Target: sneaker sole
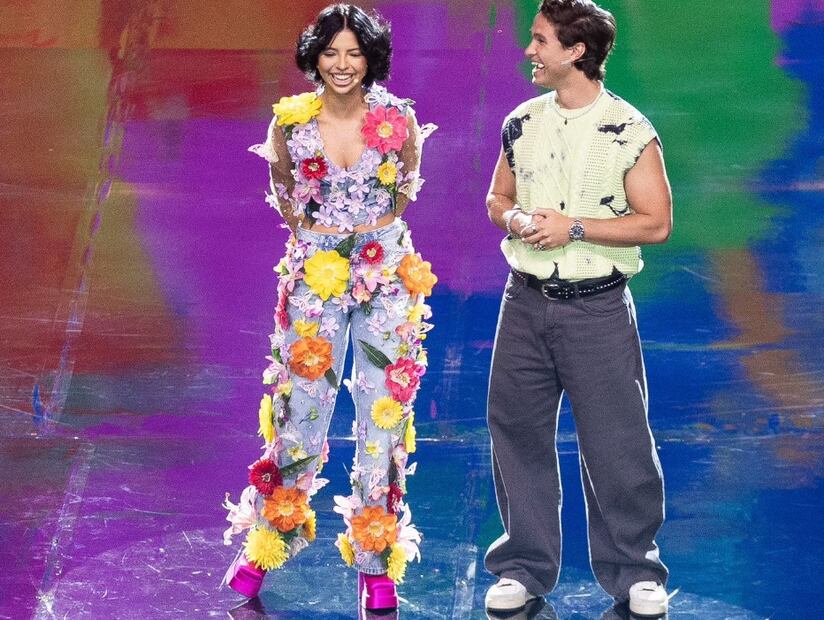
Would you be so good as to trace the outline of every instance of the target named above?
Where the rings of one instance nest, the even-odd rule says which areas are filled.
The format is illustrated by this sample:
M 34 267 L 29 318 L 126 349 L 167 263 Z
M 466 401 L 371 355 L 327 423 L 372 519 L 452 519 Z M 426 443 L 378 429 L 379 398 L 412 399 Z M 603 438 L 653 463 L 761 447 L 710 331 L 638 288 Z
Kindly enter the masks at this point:
M 531 602 L 537 599 L 539 597 L 530 596 L 522 603 L 517 603 L 513 602 L 508 604 L 505 602 L 498 602 L 491 604 L 485 602 L 485 609 L 490 611 L 501 612 L 510 612 L 522 610 Z
M 646 605 L 642 604 L 638 605 L 629 604 L 629 611 L 634 615 L 641 618 L 660 618 L 668 613 L 668 604 L 651 603 Z

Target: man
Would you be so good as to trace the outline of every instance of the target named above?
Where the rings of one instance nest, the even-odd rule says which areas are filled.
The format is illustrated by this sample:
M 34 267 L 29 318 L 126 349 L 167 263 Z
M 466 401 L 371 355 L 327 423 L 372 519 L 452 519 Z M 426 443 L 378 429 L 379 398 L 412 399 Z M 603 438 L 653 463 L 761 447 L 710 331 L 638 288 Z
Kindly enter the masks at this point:
M 671 196 L 659 142 L 653 126 L 629 104 L 603 88 L 603 66 L 616 38 L 614 17 L 589 0 L 544 0 L 531 28 L 532 41 L 524 52 L 533 64 L 532 82 L 554 91 L 526 102 L 508 116 L 503 127 L 503 145 L 486 202 L 491 221 L 509 233 L 501 247 L 512 269 L 502 303 L 490 377 L 488 417 L 493 449 L 493 471 L 498 504 L 506 533 L 487 550 L 486 568 L 500 579 L 486 594 L 487 609 L 498 611 L 516 610 L 555 588 L 560 570 L 561 547 L 560 514 L 561 494 L 556 443 L 558 412 L 563 392 L 569 397 L 576 427 L 589 530 L 590 563 L 595 577 L 607 592 L 636 615 L 659 616 L 667 612 L 666 571 L 654 539 L 664 519 L 663 478 L 647 419 L 647 388 L 633 302 L 625 282 L 642 268 L 639 245 L 666 242 L 671 232 Z

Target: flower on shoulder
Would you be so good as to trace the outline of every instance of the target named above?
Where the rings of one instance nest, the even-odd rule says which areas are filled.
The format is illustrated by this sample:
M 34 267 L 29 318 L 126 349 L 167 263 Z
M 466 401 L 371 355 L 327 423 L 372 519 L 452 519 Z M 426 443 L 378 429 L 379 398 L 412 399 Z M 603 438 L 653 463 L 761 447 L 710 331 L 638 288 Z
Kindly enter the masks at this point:
M 379 106 L 373 110 L 366 113 L 362 130 L 362 134 L 365 138 L 367 147 L 376 149 L 384 155 L 392 150 L 400 150 L 408 136 L 407 118 L 395 108 Z
M 271 394 L 264 394 L 260 402 L 259 413 L 259 428 L 258 435 L 262 436 L 268 445 L 274 440 L 275 434 L 273 419 L 273 403 Z
M 375 553 L 381 553 L 388 547 L 395 543 L 397 539 L 397 517 L 393 514 L 389 514 L 380 506 L 366 506 L 361 514 L 352 518 L 352 531 L 355 541 L 363 551 L 371 551 Z
M 403 415 L 403 409 L 402 405 L 391 397 L 382 397 L 374 401 L 371 410 L 371 416 L 373 421 L 378 428 L 385 430 L 389 430 L 395 427 L 401 422 Z
M 264 506 L 261 512 L 262 516 L 281 532 L 289 532 L 302 525 L 308 520 L 310 511 L 307 501 L 307 495 L 296 488 L 280 486 L 275 488 L 271 496 L 264 498 Z
M 421 294 L 428 296 L 432 294 L 432 287 L 437 283 L 438 279 L 431 271 L 431 263 L 422 260 L 419 254 L 408 254 L 403 257 L 397 271 L 407 289 L 414 295 Z
M 391 550 L 387 562 L 387 575 L 394 583 L 399 584 L 403 582 L 406 570 L 407 562 L 406 553 L 401 545 L 396 543 L 391 546 Z
M 283 538 L 277 533 L 265 527 L 260 527 L 251 530 L 248 534 L 244 545 L 246 558 L 262 570 L 270 570 L 280 568 L 289 557 L 289 549 Z
M 349 539 L 345 534 L 339 533 L 335 545 L 339 550 L 343 561 L 350 567 L 354 564 L 355 558 L 355 551 Z
M 303 337 L 313 337 L 317 335 L 319 326 L 317 322 L 308 321 L 304 319 L 298 319 L 293 324 L 294 329 L 298 336 Z
M 398 169 L 397 165 L 390 161 L 386 161 L 378 167 L 376 175 L 381 184 L 388 186 L 395 184 L 398 174 Z
M 283 481 L 279 468 L 273 460 L 269 459 L 260 459 L 250 467 L 249 481 L 261 494 L 266 496 L 271 495 L 275 488 L 282 485 Z
M 323 377 L 332 366 L 333 361 L 332 352 L 332 344 L 324 337 L 305 337 L 294 342 L 289 348 L 290 359 L 288 363 L 290 368 L 295 374 L 313 381 Z
M 306 123 L 319 114 L 322 107 L 322 102 L 314 92 L 307 92 L 301 94 L 289 97 L 282 97 L 277 104 L 273 104 L 273 111 L 277 116 L 277 126 L 302 124 Z
M 345 293 L 348 285 L 350 264 L 348 259 L 344 258 L 335 250 L 316 252 L 313 256 L 305 261 L 304 266 L 305 274 L 304 279 L 309 288 L 324 301 L 328 300 L 330 296 L 339 297 Z
M 302 160 L 300 166 L 300 170 L 305 178 L 319 180 L 323 179 L 328 174 L 328 167 L 324 157 L 315 157 Z
M 384 249 L 380 242 L 376 241 L 371 241 L 363 246 L 360 253 L 360 258 L 370 264 L 379 264 L 383 259 L 385 254 Z

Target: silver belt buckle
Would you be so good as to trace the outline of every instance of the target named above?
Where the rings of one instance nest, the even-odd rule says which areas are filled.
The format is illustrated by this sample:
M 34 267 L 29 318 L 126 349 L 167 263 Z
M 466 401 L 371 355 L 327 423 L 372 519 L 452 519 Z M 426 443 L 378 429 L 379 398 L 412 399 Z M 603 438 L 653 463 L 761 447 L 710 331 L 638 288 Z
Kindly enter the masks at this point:
M 541 286 L 541 294 L 548 300 L 554 301 L 558 298 L 550 296 L 549 291 L 554 289 L 558 289 L 559 287 L 550 283 L 543 283 Z

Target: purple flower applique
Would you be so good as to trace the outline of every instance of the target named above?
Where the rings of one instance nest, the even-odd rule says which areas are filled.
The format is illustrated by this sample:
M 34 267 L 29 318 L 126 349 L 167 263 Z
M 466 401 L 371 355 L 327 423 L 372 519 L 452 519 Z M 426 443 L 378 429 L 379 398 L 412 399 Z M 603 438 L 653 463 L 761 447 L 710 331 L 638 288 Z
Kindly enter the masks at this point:
M 317 204 L 323 204 L 323 198 L 320 183 L 317 179 L 309 179 L 309 180 L 296 183 L 293 193 L 294 200 L 302 205 L 306 205 L 310 200 L 314 200 Z
M 365 320 L 371 333 L 377 336 L 381 336 L 385 330 L 384 329 L 387 318 L 386 313 L 379 311 L 372 313 L 369 319 Z
M 337 306 L 340 311 L 346 314 L 352 306 L 356 305 L 355 301 L 352 297 L 350 293 L 344 293 L 344 295 L 337 297 L 332 298 L 332 303 Z
M 307 124 L 294 127 L 290 140 L 286 143 L 290 153 L 295 161 L 315 157 L 320 149 L 321 144 L 311 124 Z
M 374 385 L 370 384 L 364 372 L 360 371 L 357 378 L 357 387 L 362 391 L 367 394 L 376 389 Z
M 340 328 L 338 321 L 333 317 L 324 317 L 321 321 L 321 325 L 318 332 L 322 335 L 328 336 L 330 338 L 334 338 L 337 332 Z
M 339 211 L 337 214 L 337 220 L 338 232 L 342 233 L 345 232 L 354 232 L 354 221 L 352 216 L 350 212 L 344 211 Z
M 334 388 L 330 387 L 325 393 L 321 395 L 319 399 L 321 404 L 325 407 L 330 408 L 334 405 L 335 397 L 337 392 Z
M 308 318 L 317 318 L 323 314 L 323 301 L 318 297 L 317 297 L 307 304 L 306 308 L 305 313 Z
M 358 178 L 357 177 L 352 180 L 352 182 L 347 189 L 351 197 L 356 200 L 362 200 L 370 193 L 370 187 L 362 177 Z

